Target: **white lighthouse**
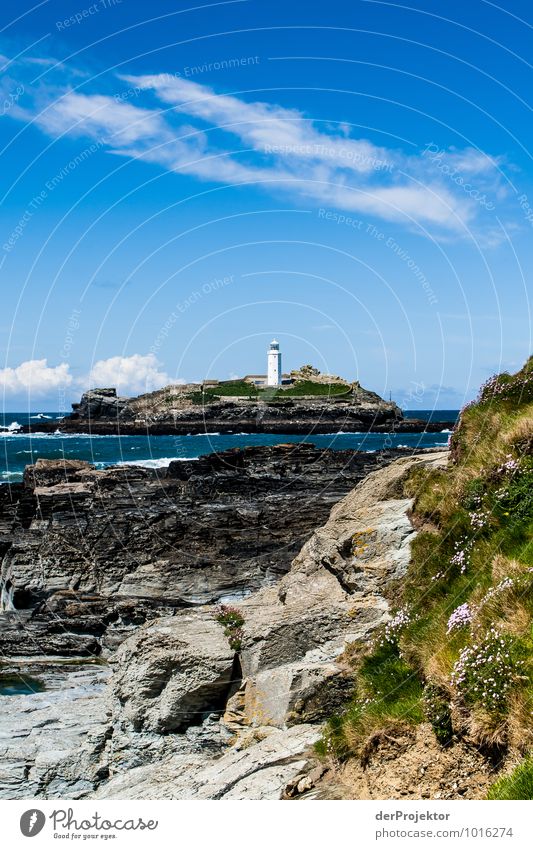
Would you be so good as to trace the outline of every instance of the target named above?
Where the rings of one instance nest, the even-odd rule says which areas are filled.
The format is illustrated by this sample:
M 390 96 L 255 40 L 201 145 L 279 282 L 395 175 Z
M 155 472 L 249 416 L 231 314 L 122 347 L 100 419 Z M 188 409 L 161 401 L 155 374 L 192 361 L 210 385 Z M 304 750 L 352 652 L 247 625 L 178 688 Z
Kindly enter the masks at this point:
M 279 349 L 279 344 L 276 339 L 273 339 L 268 350 L 267 361 L 267 386 L 277 386 L 281 385 L 282 374 L 281 359 L 281 353 Z

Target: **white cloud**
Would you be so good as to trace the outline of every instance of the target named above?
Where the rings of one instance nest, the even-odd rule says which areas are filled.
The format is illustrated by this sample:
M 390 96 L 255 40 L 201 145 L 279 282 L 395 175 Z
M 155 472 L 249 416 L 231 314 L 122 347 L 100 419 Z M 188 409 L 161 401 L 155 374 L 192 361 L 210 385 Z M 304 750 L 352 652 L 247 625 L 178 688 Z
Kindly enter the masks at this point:
M 347 138 L 346 132 L 336 135 L 320 132 L 302 112 L 263 102 L 247 102 L 232 95 L 218 95 L 211 88 L 167 74 L 160 75 L 124 76 L 124 80 L 143 89 L 152 89 L 162 101 L 174 106 L 175 110 L 211 123 L 232 133 L 259 152 L 272 153 L 271 147 L 283 148 L 283 155 L 290 159 L 323 162 L 363 173 L 368 173 L 387 164 L 392 165 L 392 153 L 386 149 L 378 147 L 367 141 Z M 394 160 L 399 158 L 397 153 Z
M 72 92 L 68 93 L 49 104 L 36 118 L 36 123 L 52 135 L 57 135 L 69 132 L 87 135 L 104 141 L 111 145 L 126 146 L 139 141 L 170 141 L 173 137 L 166 127 L 165 122 L 156 111 L 140 108 L 131 104 L 118 102 L 112 97 L 101 95 L 85 95 Z
M 169 74 L 118 76 L 130 86 L 121 96 L 109 96 L 109 77 L 116 88 L 117 77 L 101 75 L 98 79 L 99 92 L 82 94 L 72 89 L 76 68 L 54 68 L 54 85 L 43 83 L 35 90 L 26 85 L 24 107 L 16 103 L 10 111 L 10 117 L 34 122 L 54 138 L 66 134 L 84 135 L 102 141 L 113 154 L 153 162 L 166 169 L 220 184 L 260 184 L 266 190 L 399 223 L 411 228 L 417 225 L 433 228 L 433 235 L 460 234 L 477 225 L 478 234 L 494 245 L 501 241 L 500 234 L 483 226 L 484 206 L 491 198 L 504 199 L 507 191 L 500 170 L 503 160 L 470 147 L 441 150 L 434 141 L 415 155 L 375 144 L 367 139 L 350 137 L 350 126 L 319 122 L 297 109 L 216 92 L 208 86 Z
M 32 396 L 41 397 L 57 390 L 62 390 L 71 385 L 73 381 L 68 364 L 64 363 L 54 367 L 47 364 L 47 359 L 25 361 L 15 368 L 5 368 L 0 370 L 0 385 L 6 395 L 18 395 L 28 393 Z
M 135 354 L 128 357 L 118 356 L 100 360 L 95 363 L 88 374 L 75 379 L 70 370 L 69 364 L 65 363 L 55 366 L 49 366 L 46 359 L 26 361 L 13 368 L 0 369 L 0 389 L 6 396 L 27 395 L 37 398 L 49 396 L 58 391 L 64 392 L 67 388 L 75 392 L 100 387 L 115 387 L 120 394 L 133 395 L 149 392 L 170 384 L 181 384 L 186 381 L 179 379 L 172 379 L 162 368 L 154 354 Z
M 153 391 L 171 383 L 184 382 L 174 380 L 165 372 L 160 369 L 160 364 L 154 354 L 142 355 L 138 353 L 128 357 L 117 356 L 95 362 L 88 376 L 80 381 L 81 389 L 108 387 L 115 387 L 119 394 L 132 395 Z

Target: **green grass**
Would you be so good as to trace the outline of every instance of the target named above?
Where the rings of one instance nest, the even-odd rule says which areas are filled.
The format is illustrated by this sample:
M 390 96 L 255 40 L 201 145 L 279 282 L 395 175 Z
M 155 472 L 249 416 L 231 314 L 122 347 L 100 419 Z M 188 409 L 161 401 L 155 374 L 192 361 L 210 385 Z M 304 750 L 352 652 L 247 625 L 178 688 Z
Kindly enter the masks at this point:
M 335 397 L 340 396 L 347 396 L 351 394 L 352 388 L 343 384 L 327 384 L 317 383 L 310 381 L 298 381 L 287 389 L 282 391 L 284 397 L 291 397 L 314 396 L 318 397 L 329 396 Z
M 226 397 L 237 396 L 256 397 L 258 394 L 258 390 L 256 386 L 245 381 L 239 380 L 222 382 L 213 387 L 209 387 L 205 392 L 205 396 L 218 397 Z
M 204 392 L 198 391 L 190 393 L 187 397 L 196 404 L 212 403 L 220 398 L 245 397 L 252 400 L 273 401 L 282 401 L 286 399 L 305 397 L 337 398 L 343 396 L 347 397 L 352 394 L 352 388 L 344 384 L 323 384 L 310 381 L 299 381 L 285 389 L 281 389 L 273 387 L 261 388 L 242 380 L 220 382 L 215 386 L 208 387 Z
M 529 800 L 533 799 L 533 757 L 526 758 L 515 768 L 511 774 L 503 776 L 494 783 L 490 788 L 487 794 L 487 800 Z
M 533 359 L 520 372 L 486 382 L 476 403 L 464 410 L 452 439 L 452 461 L 446 470 L 414 468 L 405 483 L 405 495 L 413 499 L 413 519 L 418 529 L 406 575 L 390 590 L 392 608 L 402 612 L 388 645 L 383 646 L 386 629 L 353 661 L 354 695 L 343 712 L 330 719 L 317 750 L 341 757 L 360 755 L 368 738 L 396 721 L 411 724 L 430 720 L 439 741 L 444 744 L 463 734 L 483 746 L 497 746 L 500 757 L 503 751 L 530 751 L 533 745 L 533 573 L 526 571 L 533 566 Z M 522 784 L 528 779 L 531 792 L 531 761 L 515 773 Z M 468 615 L 466 621 L 449 620 L 452 613 L 466 604 Z M 510 786 L 511 776 L 496 783 L 495 788 Z M 489 798 L 527 798 L 531 796 L 495 796 Z
M 395 647 L 387 643 L 377 646 L 373 653 L 365 657 L 356 678 L 354 696 L 342 715 L 332 717 L 328 722 L 322 739 L 315 748 L 319 754 L 333 753 L 338 757 L 345 757 L 362 747 L 365 741 L 377 730 L 403 725 L 415 725 L 424 719 L 423 697 L 423 685 L 417 673 L 400 657 Z

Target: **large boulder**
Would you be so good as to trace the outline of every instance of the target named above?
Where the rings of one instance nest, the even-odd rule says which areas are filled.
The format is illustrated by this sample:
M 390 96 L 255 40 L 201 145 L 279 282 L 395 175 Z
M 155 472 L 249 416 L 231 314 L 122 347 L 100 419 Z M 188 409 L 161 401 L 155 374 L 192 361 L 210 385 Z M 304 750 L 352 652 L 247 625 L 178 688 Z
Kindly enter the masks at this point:
M 222 710 L 225 705 L 234 682 L 235 653 L 230 647 L 222 626 L 204 611 L 197 611 L 161 619 L 141 628 L 119 648 L 116 671 L 113 682 L 113 695 L 119 705 L 119 717 L 137 731 L 142 730 L 163 733 L 181 731 L 194 724 L 199 725 L 206 714 Z
M 447 453 L 437 452 L 402 459 L 372 474 L 334 507 L 326 524 L 314 533 L 279 583 L 263 589 L 238 603 L 244 622 L 238 671 L 222 627 L 214 621 L 212 607 L 159 620 L 142 628 L 121 647 L 114 681 L 118 717 L 134 727 L 160 733 L 183 729 L 208 710 L 224 713 L 223 723 L 231 734 L 247 734 L 251 728 L 284 728 L 293 724 L 316 722 L 333 713 L 345 700 L 351 681 L 338 658 L 349 644 L 370 639 L 374 631 L 389 619 L 389 608 L 383 592 L 391 580 L 401 577 L 409 560 L 409 545 L 414 533 L 407 514 L 412 502 L 403 496 L 401 484 L 414 465 L 444 465 Z
M 92 419 L 114 419 L 118 418 L 129 419 L 133 418 L 134 414 L 129 404 L 129 398 L 118 396 L 115 388 L 95 388 L 84 393 L 79 403 L 73 405 L 74 414 L 78 417 L 85 420 Z
M 26 466 L 23 477 L 24 486 L 27 490 L 50 488 L 60 484 L 79 482 L 83 481 L 83 473 L 93 470 L 94 466 L 84 461 L 61 459 L 45 459 L 39 458 L 34 465 Z

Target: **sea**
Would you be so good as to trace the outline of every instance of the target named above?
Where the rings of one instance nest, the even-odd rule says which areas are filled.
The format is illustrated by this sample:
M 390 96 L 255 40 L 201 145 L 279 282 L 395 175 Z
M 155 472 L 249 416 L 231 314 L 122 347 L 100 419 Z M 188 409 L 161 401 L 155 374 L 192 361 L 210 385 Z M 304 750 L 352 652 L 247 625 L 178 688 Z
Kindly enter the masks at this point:
M 195 459 L 203 455 L 221 452 L 230 448 L 304 442 L 311 443 L 320 449 L 349 450 L 375 452 L 387 447 L 431 448 L 446 445 L 450 435 L 450 430 L 434 433 L 403 433 L 380 434 L 349 432 L 301 435 L 235 433 L 231 434 L 206 433 L 182 436 L 92 436 L 88 434 L 34 433 L 30 435 L 17 432 L 20 426 L 29 423 L 35 426 L 40 420 L 48 422 L 61 419 L 64 414 L 56 412 L 38 411 L 33 413 L 23 412 L 4 413 L 0 418 L 0 484 L 21 481 L 24 468 L 39 459 L 75 459 L 88 461 L 99 468 L 120 464 L 139 465 L 149 468 L 165 467 L 175 459 Z M 405 410 L 404 415 L 409 418 L 451 422 L 457 419 L 459 410 Z

